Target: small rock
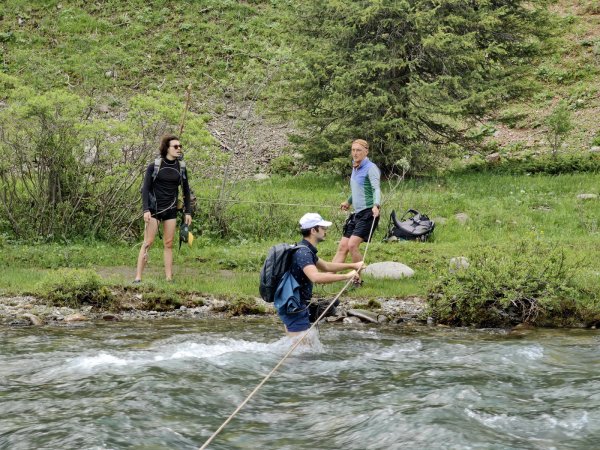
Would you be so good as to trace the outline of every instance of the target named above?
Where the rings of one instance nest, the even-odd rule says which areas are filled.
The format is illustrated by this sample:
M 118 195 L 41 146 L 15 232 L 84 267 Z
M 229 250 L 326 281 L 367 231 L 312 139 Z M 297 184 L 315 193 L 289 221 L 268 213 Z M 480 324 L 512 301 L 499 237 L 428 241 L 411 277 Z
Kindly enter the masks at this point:
M 486 156 L 486 161 L 490 163 L 497 163 L 500 161 L 501 157 L 500 153 L 496 152 Z
M 249 110 L 245 110 L 240 114 L 240 118 L 243 120 L 248 120 L 250 114 Z
M 467 224 L 465 223 L 469 220 L 469 216 L 465 213 L 459 213 L 455 215 L 455 219 L 462 225 Z
M 389 318 L 387 316 L 383 315 L 378 315 L 377 318 L 377 322 L 381 324 L 384 324 L 389 322 Z
M 30 323 L 35 326 L 39 326 L 43 325 L 43 321 L 40 319 L 35 315 L 30 313 L 25 313 L 27 314 L 23 314 L 23 317 L 29 320 Z
M 347 312 L 349 316 L 359 317 L 357 318 L 373 323 L 378 323 L 378 315 L 370 311 L 357 309 L 351 309 Z
M 598 196 L 597 194 L 587 194 L 583 193 L 585 194 L 579 194 L 577 195 L 577 199 L 584 200 L 596 199 Z
M 105 314 L 102 316 L 103 320 L 110 321 L 118 321 L 121 319 L 117 316 L 112 314 Z
M 592 146 L 589 151 L 589 152 L 594 153 L 600 153 L 600 146 Z
M 231 112 L 229 113 L 227 113 L 227 117 L 231 119 L 233 119 L 237 118 L 237 115 L 235 113 Z
M 225 301 L 221 300 L 213 300 L 211 304 L 211 308 L 213 311 L 222 312 L 227 310 L 227 304 Z
M 110 70 L 105 72 L 105 77 L 108 78 L 112 78 L 114 74 L 112 70 L 111 72 Z
M 87 321 L 88 319 L 83 315 L 79 313 L 77 313 L 66 316 L 64 319 L 65 322 L 72 322 Z
M 343 319 L 343 323 L 346 324 L 358 324 L 362 323 L 361 319 L 357 317 L 346 317 Z
M 181 305 L 179 309 L 181 310 L 179 311 L 186 311 L 188 309 L 185 305 Z
M 468 268 L 470 264 L 468 260 L 468 258 L 461 256 L 459 257 L 454 257 L 450 259 L 449 266 L 449 272 L 451 273 L 455 273 L 461 270 L 464 270 Z
M 101 105 L 98 107 L 98 111 L 102 113 L 109 113 L 110 111 L 110 107 L 109 109 L 108 105 Z
M 435 323 L 435 319 L 434 321 L 433 317 L 427 317 L 427 325 L 429 326 L 433 326 Z

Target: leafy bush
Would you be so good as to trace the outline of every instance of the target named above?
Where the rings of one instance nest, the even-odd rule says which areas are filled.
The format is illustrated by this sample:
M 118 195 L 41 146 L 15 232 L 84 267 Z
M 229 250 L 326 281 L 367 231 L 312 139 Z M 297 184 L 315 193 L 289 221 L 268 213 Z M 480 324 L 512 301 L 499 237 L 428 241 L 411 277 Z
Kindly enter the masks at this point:
M 567 135 L 573 128 L 571 113 L 566 102 L 563 99 L 548 116 L 545 121 L 548 128 L 546 136 L 551 146 L 553 154 L 556 155 L 557 152 L 560 145 L 564 140 Z
M 555 155 L 548 154 L 538 155 L 530 153 L 522 153 L 513 155 L 506 155 L 498 162 L 489 162 L 481 158 L 474 158 L 465 164 L 449 171 L 454 172 L 489 172 L 499 174 L 536 174 L 540 173 L 554 175 L 570 173 L 600 172 L 600 155 L 592 153 L 559 153 Z
M 271 172 L 274 174 L 285 176 L 286 175 L 293 175 L 297 173 L 296 162 L 294 158 L 290 155 L 283 155 L 272 160 L 270 164 Z
M 479 249 L 469 256 L 470 266 L 451 274 L 445 266 L 438 279 L 429 290 L 429 302 L 430 314 L 442 323 L 464 326 L 506 327 L 520 323 L 544 324 L 546 319 L 560 319 L 572 317 L 574 310 L 574 300 L 579 293 L 572 287 L 573 267 L 568 264 L 562 251 L 539 242 L 519 242 L 512 248 L 502 248 L 490 247 Z
M 49 300 L 54 306 L 64 306 L 72 308 L 76 308 L 85 304 L 94 306 L 100 308 L 110 307 L 114 299 L 113 295 L 110 291 L 102 282 L 99 276 L 93 271 L 85 269 L 62 269 L 43 282 L 41 286 L 42 296 Z

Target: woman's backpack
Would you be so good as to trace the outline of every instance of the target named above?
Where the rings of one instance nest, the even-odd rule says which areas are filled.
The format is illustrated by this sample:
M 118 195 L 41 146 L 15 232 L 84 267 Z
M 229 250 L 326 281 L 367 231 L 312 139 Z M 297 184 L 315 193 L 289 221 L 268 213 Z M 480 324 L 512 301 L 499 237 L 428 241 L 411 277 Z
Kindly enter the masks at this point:
M 435 222 L 429 219 L 429 217 L 413 209 L 408 209 L 402 216 L 399 221 L 394 210 L 390 213 L 390 219 L 386 236 L 383 241 L 397 240 L 416 240 L 425 241 L 430 237 L 434 230 L 435 226 Z

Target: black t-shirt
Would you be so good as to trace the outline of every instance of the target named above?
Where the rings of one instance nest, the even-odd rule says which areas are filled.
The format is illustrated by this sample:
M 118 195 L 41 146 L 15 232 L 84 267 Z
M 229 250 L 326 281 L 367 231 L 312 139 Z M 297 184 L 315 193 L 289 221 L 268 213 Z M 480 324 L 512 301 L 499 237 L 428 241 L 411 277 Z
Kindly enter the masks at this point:
M 184 205 L 184 212 L 190 211 L 190 190 L 187 177 L 182 179 L 180 165 L 178 160 L 170 161 L 164 157 L 161 162 L 159 170 L 155 180 L 151 180 L 154 172 L 154 162 L 147 166 L 142 192 L 143 211 L 149 211 L 149 200 L 148 195 L 151 191 L 155 195 L 157 204 L 157 212 L 165 211 L 169 209 L 176 208 L 179 185 L 181 184 L 183 189 Z
M 316 265 L 318 259 L 316 247 L 306 240 L 303 239 L 298 245 L 305 246 L 298 249 L 294 253 L 290 270 L 291 275 L 296 279 L 300 286 L 299 290 L 301 299 L 307 302 L 309 302 L 312 297 L 313 284 L 303 271 L 304 268 L 309 265 Z

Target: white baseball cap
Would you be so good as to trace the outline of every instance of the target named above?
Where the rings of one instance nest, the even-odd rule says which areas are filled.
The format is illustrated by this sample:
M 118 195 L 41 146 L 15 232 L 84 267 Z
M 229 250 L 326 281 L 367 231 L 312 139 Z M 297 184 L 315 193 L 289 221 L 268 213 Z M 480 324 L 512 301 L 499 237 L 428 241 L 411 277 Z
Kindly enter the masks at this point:
M 310 229 L 314 227 L 319 226 L 328 227 L 332 225 L 332 222 L 326 221 L 322 218 L 320 214 L 316 213 L 307 213 L 299 220 L 300 228 L 303 229 Z

